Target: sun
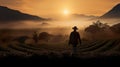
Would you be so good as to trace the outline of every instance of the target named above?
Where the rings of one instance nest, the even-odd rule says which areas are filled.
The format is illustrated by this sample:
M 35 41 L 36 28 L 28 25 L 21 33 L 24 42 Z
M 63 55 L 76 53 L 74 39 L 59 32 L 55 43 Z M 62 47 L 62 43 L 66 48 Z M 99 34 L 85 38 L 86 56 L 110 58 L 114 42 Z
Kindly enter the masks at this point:
M 70 13 L 69 10 L 65 9 L 64 11 L 63 9 L 63 14 L 66 15 L 68 15 Z

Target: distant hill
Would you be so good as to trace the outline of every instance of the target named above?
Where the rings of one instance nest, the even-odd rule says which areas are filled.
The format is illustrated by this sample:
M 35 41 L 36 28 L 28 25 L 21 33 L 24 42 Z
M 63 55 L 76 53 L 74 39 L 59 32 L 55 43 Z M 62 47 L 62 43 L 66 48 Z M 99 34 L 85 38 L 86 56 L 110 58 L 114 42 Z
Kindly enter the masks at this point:
M 120 35 L 120 23 L 118 23 L 116 24 L 112 26 L 111 25 L 111 30 L 116 33 L 119 33 Z
M 92 15 L 79 14 L 72 14 L 72 17 L 76 18 L 89 19 L 94 19 L 99 17 Z
M 120 18 L 120 4 L 118 4 L 109 11 L 100 17 L 100 18 L 104 19 L 109 18 Z
M 42 18 L 37 16 L 24 13 L 20 12 L 21 11 L 11 9 L 7 7 L 1 6 L 0 7 L 0 21 L 3 22 L 16 21 L 30 20 L 39 21 L 49 20 L 50 19 Z

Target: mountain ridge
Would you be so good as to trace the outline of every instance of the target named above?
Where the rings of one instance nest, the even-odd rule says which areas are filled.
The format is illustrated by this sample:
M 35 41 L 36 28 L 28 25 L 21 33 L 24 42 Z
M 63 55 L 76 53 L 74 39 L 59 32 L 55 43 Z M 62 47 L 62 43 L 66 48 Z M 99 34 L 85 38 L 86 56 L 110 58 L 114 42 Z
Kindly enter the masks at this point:
M 40 17 L 35 15 L 31 15 L 26 13 L 21 12 L 17 10 L 12 9 L 4 6 L 0 6 L 0 21 L 3 22 L 16 21 L 22 21 L 26 20 L 39 21 L 43 21 L 48 20 L 48 19 Z
M 104 19 L 109 18 L 120 18 L 120 3 L 115 6 L 110 10 L 106 13 L 99 17 L 103 19 L 106 18 Z

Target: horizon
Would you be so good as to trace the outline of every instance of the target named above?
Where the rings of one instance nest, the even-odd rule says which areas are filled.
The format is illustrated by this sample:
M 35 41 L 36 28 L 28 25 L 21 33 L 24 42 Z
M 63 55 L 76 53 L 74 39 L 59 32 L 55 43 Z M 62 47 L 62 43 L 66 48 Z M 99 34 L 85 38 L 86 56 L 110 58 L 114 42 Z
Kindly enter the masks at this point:
M 69 13 L 66 14 L 82 14 L 89 15 L 100 16 L 102 15 L 115 6 L 115 5 L 120 3 L 120 0 L 93 0 L 95 1 L 91 0 L 93 1 L 89 0 L 86 1 L 82 0 L 51 0 L 53 1 L 47 0 L 35 0 L 27 1 L 23 0 L 19 1 L 15 0 L 11 0 L 6 2 L 5 0 L 0 0 L 0 4 L 1 6 L 5 6 L 13 9 L 18 10 L 22 12 L 35 15 L 45 17 L 58 16 L 62 16 L 60 15 L 64 16 L 65 15 L 65 11 Z
M 32 15 L 41 17 L 45 19 L 47 18 L 51 18 L 53 20 L 51 21 L 32 21 L 30 20 L 26 21 L 22 20 L 24 21 L 7 22 L 7 24 L 6 24 L 3 22 L 0 23 L 1 27 L 0 28 L 31 28 L 58 28 L 56 27 L 63 28 L 70 28 L 74 26 L 78 26 L 81 29 L 83 29 L 88 26 L 92 24 L 92 23 L 100 19 L 93 19 L 103 15 L 110 10 L 119 3 L 120 0 L 104 0 L 106 1 L 100 0 L 95 0 L 93 1 L 89 0 L 85 1 L 81 0 L 64 0 L 66 1 L 60 0 L 51 0 L 53 1 L 47 0 L 34 0 L 29 1 L 23 0 L 19 1 L 15 0 L 8 1 L 6 2 L 2 0 L 0 0 L 0 5 L 3 6 L 10 8 L 12 10 L 17 10 L 23 13 L 29 14 Z M 109 23 L 107 24 L 112 25 L 118 23 L 119 23 L 119 19 L 102 19 L 104 20 L 100 20 L 104 23 Z M 21 18 L 23 17 L 18 17 Z M 103 6 L 105 7 L 102 7 Z M 94 20 L 91 20 L 92 19 Z

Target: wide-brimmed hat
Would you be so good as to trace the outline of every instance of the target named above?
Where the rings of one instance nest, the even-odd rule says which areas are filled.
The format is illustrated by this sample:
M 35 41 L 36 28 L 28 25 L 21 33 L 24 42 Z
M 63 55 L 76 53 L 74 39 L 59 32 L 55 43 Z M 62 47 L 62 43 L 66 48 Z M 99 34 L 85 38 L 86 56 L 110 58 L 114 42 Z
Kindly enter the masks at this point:
M 78 29 L 75 25 L 72 29 L 76 29 L 77 30 Z

